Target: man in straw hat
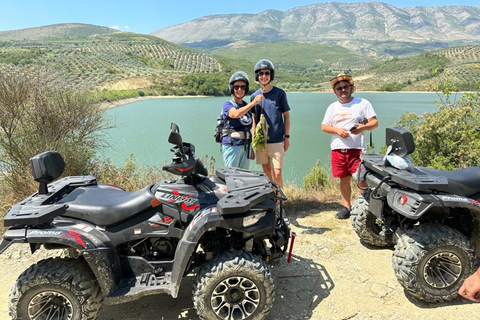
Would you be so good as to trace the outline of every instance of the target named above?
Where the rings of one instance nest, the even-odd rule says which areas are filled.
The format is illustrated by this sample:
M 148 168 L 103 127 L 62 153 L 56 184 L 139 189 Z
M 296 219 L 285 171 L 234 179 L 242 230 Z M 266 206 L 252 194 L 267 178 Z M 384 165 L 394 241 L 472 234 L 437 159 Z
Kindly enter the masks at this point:
M 332 175 L 336 178 L 340 178 L 340 188 L 343 205 L 343 208 L 334 216 L 338 219 L 346 219 L 350 217 L 351 193 L 351 189 L 350 185 L 352 176 L 357 170 L 360 160 L 360 155 L 366 148 L 364 132 L 368 130 L 372 130 L 378 126 L 378 123 L 375 111 L 369 101 L 351 96 L 355 90 L 353 78 L 341 72 L 338 76 L 330 80 L 333 91 L 338 100 L 328 107 L 322 122 L 322 131 L 331 134 L 331 155 Z M 359 185 L 363 186 L 366 183 L 362 180 Z

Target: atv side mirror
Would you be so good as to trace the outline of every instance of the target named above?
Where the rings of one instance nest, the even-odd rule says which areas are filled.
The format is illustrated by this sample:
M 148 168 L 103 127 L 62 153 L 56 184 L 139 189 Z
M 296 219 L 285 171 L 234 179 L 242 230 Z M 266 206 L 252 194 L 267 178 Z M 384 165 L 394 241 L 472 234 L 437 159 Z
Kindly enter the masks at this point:
M 181 148 L 183 147 L 183 143 L 182 138 L 180 134 L 178 126 L 174 123 L 172 123 L 171 126 L 171 131 L 168 140 L 168 142 L 178 146 Z

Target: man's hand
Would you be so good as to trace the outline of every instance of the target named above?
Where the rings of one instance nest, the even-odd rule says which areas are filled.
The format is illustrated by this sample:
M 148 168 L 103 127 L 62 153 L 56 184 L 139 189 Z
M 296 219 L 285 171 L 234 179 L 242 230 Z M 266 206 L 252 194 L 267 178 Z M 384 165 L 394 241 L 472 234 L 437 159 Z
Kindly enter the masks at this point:
M 458 294 L 465 298 L 475 302 L 480 302 L 480 267 L 475 273 L 466 279 L 465 280 L 463 284 L 458 291 Z
M 340 136 L 340 137 L 345 139 L 349 138 L 349 131 L 346 130 L 348 129 L 342 128 L 335 128 L 336 130 L 336 134 Z

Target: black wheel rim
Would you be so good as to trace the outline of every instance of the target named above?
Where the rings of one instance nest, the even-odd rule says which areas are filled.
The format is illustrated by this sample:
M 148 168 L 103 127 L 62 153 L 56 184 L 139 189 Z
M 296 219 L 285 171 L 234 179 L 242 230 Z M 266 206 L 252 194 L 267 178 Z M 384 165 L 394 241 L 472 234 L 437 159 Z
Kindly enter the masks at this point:
M 225 278 L 214 289 L 211 296 L 211 305 L 216 315 L 221 319 L 235 320 L 240 319 L 246 319 L 255 312 L 259 305 L 260 301 L 260 291 L 256 284 L 248 278 L 239 276 Z
M 441 252 L 434 255 L 428 259 L 425 265 L 424 270 L 424 278 L 427 283 L 433 288 L 440 289 L 448 287 L 455 283 L 461 276 L 463 268 L 462 263 L 459 257 L 453 253 L 445 252 Z
M 28 311 L 29 319 L 36 320 L 71 320 L 73 317 L 73 307 L 71 302 L 66 296 L 61 293 L 54 291 L 43 291 L 43 292 L 36 294 L 30 301 L 28 305 Z

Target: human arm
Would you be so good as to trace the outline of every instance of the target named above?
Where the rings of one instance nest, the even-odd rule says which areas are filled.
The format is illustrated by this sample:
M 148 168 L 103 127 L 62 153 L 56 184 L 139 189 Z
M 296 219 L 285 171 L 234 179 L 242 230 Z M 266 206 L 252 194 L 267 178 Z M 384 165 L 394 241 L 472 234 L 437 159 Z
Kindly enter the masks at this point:
M 256 95 L 252 101 L 246 105 L 242 107 L 238 108 L 233 108 L 233 107 L 229 110 L 228 115 L 231 118 L 237 119 L 244 115 L 253 107 L 261 102 L 263 98 L 263 94 L 258 94 L 260 95 Z
M 289 111 L 287 111 L 283 113 L 285 129 L 284 148 L 285 151 L 287 151 L 290 145 L 290 137 L 289 139 L 290 131 L 290 116 Z
M 458 291 L 458 294 L 465 298 L 475 302 L 480 302 L 480 267 L 476 272 L 469 277 L 465 279 L 462 285 Z
M 343 138 L 345 138 L 345 139 L 349 137 L 349 132 L 348 130 L 344 128 L 340 128 L 334 127 L 330 125 L 326 124 L 322 124 L 322 131 L 329 134 L 334 134 L 338 135 Z

